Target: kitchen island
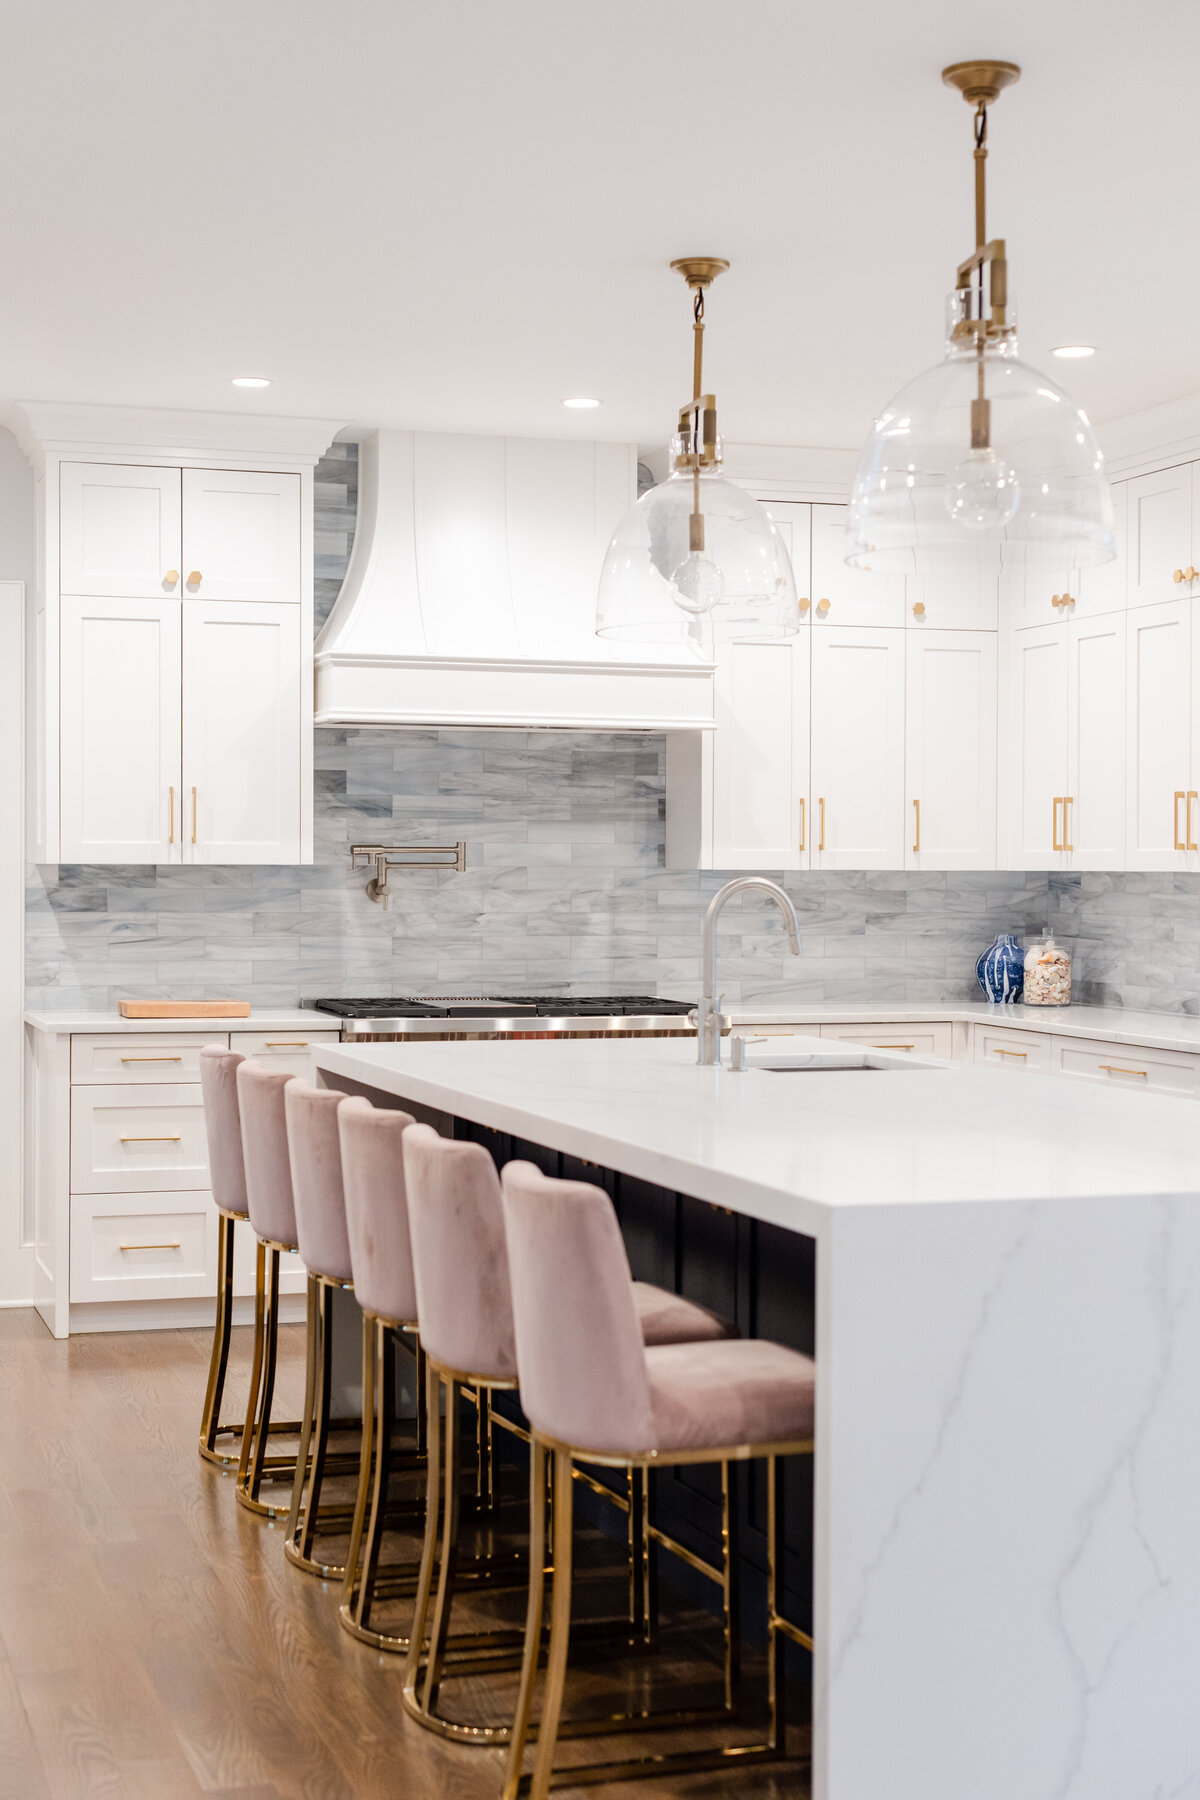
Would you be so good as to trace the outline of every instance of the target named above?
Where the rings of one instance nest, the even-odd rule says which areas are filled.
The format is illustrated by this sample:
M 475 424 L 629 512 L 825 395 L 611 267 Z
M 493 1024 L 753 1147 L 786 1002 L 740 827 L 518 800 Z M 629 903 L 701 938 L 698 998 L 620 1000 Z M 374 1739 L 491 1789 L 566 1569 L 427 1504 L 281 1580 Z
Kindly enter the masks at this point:
M 818 1800 L 1131 1800 L 1200 1793 L 1200 1309 L 1200 1173 L 1193 1111 L 1168 1098 L 1031 1077 L 1012 1085 L 977 1067 L 877 1058 L 884 1067 L 828 1073 L 697 1068 L 691 1043 L 580 1041 L 321 1046 L 315 1063 L 326 1081 L 412 1105 L 457 1131 L 491 1133 L 594 1167 L 593 1178 L 653 1186 L 807 1249 L 815 1262 L 815 1349 L 819 1372 L 813 1540 L 814 1794 Z M 813 1303 L 798 1279 L 796 1307 Z

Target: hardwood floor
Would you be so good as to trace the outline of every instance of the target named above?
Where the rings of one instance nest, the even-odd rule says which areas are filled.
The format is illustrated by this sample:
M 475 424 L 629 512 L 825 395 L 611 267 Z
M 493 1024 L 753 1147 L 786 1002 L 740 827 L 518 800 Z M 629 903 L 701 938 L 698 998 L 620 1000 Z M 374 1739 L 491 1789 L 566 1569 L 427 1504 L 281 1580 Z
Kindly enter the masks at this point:
M 499 1800 L 503 1754 L 449 1744 L 416 1726 L 400 1707 L 398 1659 L 378 1656 L 339 1629 L 336 1589 L 289 1568 L 282 1554 L 282 1534 L 235 1505 L 231 1479 L 198 1459 L 195 1442 L 210 1341 L 205 1331 L 87 1335 L 56 1343 L 33 1312 L 0 1312 L 0 1798 L 19 1800 Z M 807 1791 L 803 1775 L 791 1767 L 560 1792 L 604 1794 L 610 1800 L 793 1800 Z M 303 1330 L 290 1326 L 282 1332 L 281 1405 L 294 1418 L 301 1402 Z M 248 1330 L 238 1330 L 231 1367 L 237 1395 L 248 1359 Z

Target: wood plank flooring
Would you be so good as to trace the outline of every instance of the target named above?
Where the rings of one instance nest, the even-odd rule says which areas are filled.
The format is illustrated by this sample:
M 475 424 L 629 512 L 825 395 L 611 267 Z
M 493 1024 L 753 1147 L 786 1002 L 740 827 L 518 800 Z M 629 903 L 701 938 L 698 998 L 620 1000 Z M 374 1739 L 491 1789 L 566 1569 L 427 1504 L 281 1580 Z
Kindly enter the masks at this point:
M 99 1333 L 56 1343 L 33 1312 L 0 1312 L 0 1800 L 499 1800 L 503 1754 L 449 1744 L 422 1730 L 402 1712 L 398 1659 L 376 1655 L 339 1629 L 336 1589 L 292 1570 L 283 1558 L 281 1533 L 235 1505 L 231 1479 L 198 1459 L 196 1436 L 210 1340 L 206 1332 Z M 805 1776 L 788 1767 L 563 1791 L 626 1800 L 795 1800 L 808 1791 Z M 282 1332 L 281 1408 L 295 1418 L 302 1398 L 302 1329 Z M 238 1330 L 232 1362 L 234 1391 L 245 1377 L 250 1332 Z

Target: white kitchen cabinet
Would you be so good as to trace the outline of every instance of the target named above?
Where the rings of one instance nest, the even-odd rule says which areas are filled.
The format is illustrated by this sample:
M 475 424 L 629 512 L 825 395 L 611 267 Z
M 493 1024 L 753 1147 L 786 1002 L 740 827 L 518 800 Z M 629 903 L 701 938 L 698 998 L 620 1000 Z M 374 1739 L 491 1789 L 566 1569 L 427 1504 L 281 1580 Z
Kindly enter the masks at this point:
M 802 626 L 809 625 L 812 616 L 811 553 L 813 508 L 809 503 L 768 500 L 762 500 L 763 505 L 782 539 L 792 566 L 796 585 Z
M 831 626 L 812 635 L 812 817 L 809 834 L 812 867 L 838 869 L 903 868 L 904 860 L 905 631 Z
M 1064 796 L 1067 792 L 1068 740 L 1067 698 L 1068 680 L 1068 625 L 1064 622 L 1012 632 L 1009 642 L 1007 746 L 1003 764 L 1007 806 L 1008 866 L 1021 870 L 1057 870 L 1065 867 L 1061 826 Z
M 999 578 L 991 575 L 955 573 L 921 578 L 905 577 L 906 624 L 912 631 L 961 630 L 996 631 L 998 622 Z
M 151 598 L 179 594 L 181 574 L 181 472 L 179 468 L 63 461 L 60 470 L 60 590 L 63 594 L 123 598 Z
M 949 1020 L 911 1024 L 875 1024 L 868 1022 L 852 1025 L 820 1025 L 819 1032 L 821 1037 L 877 1049 L 896 1050 L 950 1060 L 953 1056 L 953 1026 Z
M 916 870 L 994 869 L 996 860 L 997 647 L 996 633 L 948 630 L 906 634 L 905 770 L 907 793 L 905 813 L 910 829 L 905 841 L 905 866 Z
M 302 619 L 300 606 L 202 601 L 183 605 L 183 692 L 182 789 L 185 804 L 183 861 L 195 863 L 281 864 L 301 861 L 301 798 L 300 794 Z
M 809 867 L 809 820 L 808 816 L 810 632 L 803 627 L 797 636 L 782 644 L 727 644 L 719 650 L 715 684 L 716 730 L 713 749 L 713 866 L 724 869 L 795 869 Z
M 1200 1058 L 1185 1053 L 1112 1044 L 1100 1041 L 1057 1036 L 1053 1041 L 1052 1072 L 1071 1078 L 1087 1080 L 1143 1092 L 1156 1092 L 1189 1099 L 1200 1099 Z
M 1000 578 L 1002 614 L 1009 629 L 1028 629 L 1066 620 L 1072 612 L 1077 590 L 1077 579 L 1065 567 L 1060 569 L 1042 569 L 1014 570 Z
M 1185 577 L 1187 569 L 1192 566 L 1198 545 L 1194 519 L 1194 466 L 1186 463 L 1130 480 L 1127 485 L 1128 495 L 1127 603 L 1130 608 L 1155 605 L 1188 595 L 1196 585 Z
M 1183 870 L 1190 866 L 1188 844 L 1196 841 L 1195 826 L 1200 825 L 1192 788 L 1193 603 L 1185 598 L 1153 606 L 1137 606 L 1127 616 L 1127 689 L 1126 734 L 1128 763 L 1127 831 L 1125 868 L 1146 870 Z
M 1012 1070 L 1043 1074 L 1052 1073 L 1054 1040 L 1049 1033 L 987 1025 L 975 1025 L 972 1034 L 973 1060 L 977 1063 Z
M 184 595 L 208 601 L 238 601 L 264 603 L 297 603 L 300 581 L 300 475 L 229 469 L 186 469 L 182 472 L 183 520 L 182 557 Z
M 312 861 L 312 468 L 337 428 L 312 421 L 25 404 L 10 409 L 10 421 L 34 467 L 38 534 L 38 585 L 30 678 L 29 855 L 40 864 L 79 859 L 94 863 Z M 217 640 L 227 661 L 218 701 Z
M 1124 867 L 1126 820 L 1126 616 L 1121 612 L 1071 619 L 1067 628 L 1067 770 L 1060 829 L 1065 867 L 1082 870 L 1116 870 Z
M 62 823 L 58 857 L 67 862 L 167 864 L 180 861 L 181 607 L 178 599 L 118 599 L 62 597 L 60 779 Z
M 1129 483 L 1122 481 L 1112 484 L 1114 523 L 1115 557 L 1111 562 L 1080 570 L 1073 576 L 1069 612 L 1071 619 L 1082 619 L 1126 611 L 1128 539 Z
M 817 503 L 812 506 L 811 588 L 813 627 L 841 628 L 850 625 L 874 628 L 903 626 L 906 618 L 904 577 L 851 568 L 844 562 L 848 546 L 846 531 L 848 507 Z

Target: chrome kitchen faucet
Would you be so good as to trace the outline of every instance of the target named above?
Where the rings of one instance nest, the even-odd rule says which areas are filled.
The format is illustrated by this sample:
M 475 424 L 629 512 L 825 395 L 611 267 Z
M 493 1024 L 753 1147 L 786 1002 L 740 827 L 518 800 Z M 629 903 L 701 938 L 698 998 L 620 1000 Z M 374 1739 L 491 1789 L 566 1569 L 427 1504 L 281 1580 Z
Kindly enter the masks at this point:
M 718 916 L 726 901 L 735 893 L 749 889 L 762 890 L 772 898 L 783 913 L 792 955 L 801 953 L 797 917 L 792 901 L 780 885 L 764 877 L 752 875 L 734 879 L 723 886 L 712 899 L 705 915 L 702 944 L 702 972 L 704 987 L 697 1011 L 697 1062 L 703 1066 L 720 1066 L 721 1000 L 716 991 L 716 925 Z

